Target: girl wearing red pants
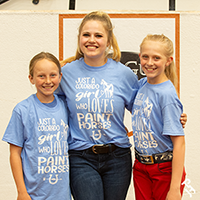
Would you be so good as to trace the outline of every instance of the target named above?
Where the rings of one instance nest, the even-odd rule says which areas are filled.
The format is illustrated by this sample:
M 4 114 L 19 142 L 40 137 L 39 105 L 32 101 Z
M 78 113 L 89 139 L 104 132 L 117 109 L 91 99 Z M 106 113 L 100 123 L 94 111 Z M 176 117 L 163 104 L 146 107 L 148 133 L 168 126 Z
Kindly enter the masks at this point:
M 183 111 L 183 107 L 178 97 L 174 86 L 176 85 L 175 68 L 173 60 L 173 44 L 170 39 L 163 35 L 147 35 L 140 46 L 140 60 L 142 68 L 147 77 L 140 81 L 140 88 L 135 100 L 132 112 L 132 123 L 135 148 L 135 161 L 133 169 L 133 175 L 136 199 L 139 200 L 180 200 L 183 192 L 184 185 L 181 184 L 185 178 L 184 164 L 185 150 L 185 140 L 183 128 L 179 120 L 180 116 Z

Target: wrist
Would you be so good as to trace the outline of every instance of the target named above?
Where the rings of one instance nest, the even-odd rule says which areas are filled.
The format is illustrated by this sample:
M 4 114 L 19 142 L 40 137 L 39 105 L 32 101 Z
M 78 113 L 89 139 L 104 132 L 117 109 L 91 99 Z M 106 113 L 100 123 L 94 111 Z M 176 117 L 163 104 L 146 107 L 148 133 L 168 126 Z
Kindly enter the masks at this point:
M 17 188 L 18 194 L 23 194 L 27 193 L 26 187 L 20 187 L 22 188 Z
M 171 185 L 170 188 L 170 190 L 176 191 L 177 190 L 181 191 L 180 190 L 180 185 Z

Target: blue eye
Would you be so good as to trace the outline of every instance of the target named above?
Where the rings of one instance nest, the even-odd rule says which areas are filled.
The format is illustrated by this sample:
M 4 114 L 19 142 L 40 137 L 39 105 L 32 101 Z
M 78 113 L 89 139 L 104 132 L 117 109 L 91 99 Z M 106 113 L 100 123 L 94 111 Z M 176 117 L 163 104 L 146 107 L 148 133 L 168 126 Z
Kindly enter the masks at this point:
M 100 38 L 104 36 L 101 35 L 100 34 L 96 35 L 96 37 Z
M 89 37 L 89 34 L 88 33 L 84 33 L 83 36 L 85 37 Z
M 146 55 L 142 55 L 142 56 L 143 59 L 147 59 L 149 57 Z

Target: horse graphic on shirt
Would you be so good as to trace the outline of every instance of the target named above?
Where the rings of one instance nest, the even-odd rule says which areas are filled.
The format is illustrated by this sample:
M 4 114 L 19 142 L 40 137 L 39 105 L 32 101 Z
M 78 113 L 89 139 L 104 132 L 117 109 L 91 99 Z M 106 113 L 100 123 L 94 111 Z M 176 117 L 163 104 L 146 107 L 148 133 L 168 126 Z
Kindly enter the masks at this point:
M 113 97 L 113 93 L 114 89 L 113 88 L 113 84 L 109 84 L 104 80 L 102 78 L 101 85 L 103 85 L 103 91 L 101 91 L 102 95 L 105 94 L 105 97 L 108 98 L 112 98 Z

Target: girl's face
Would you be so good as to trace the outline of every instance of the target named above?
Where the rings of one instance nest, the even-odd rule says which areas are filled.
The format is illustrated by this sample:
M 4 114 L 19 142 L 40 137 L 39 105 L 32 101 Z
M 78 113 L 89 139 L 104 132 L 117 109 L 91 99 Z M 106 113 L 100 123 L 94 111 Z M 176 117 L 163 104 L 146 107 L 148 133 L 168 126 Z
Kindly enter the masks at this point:
M 54 100 L 54 96 L 53 94 L 54 92 L 57 88 L 58 87 L 61 80 L 62 74 L 60 76 L 59 71 L 59 70 L 57 66 L 54 62 L 51 61 L 46 59 L 42 59 L 42 60 L 37 61 L 34 67 L 33 74 L 33 78 L 30 74 L 29 77 L 29 79 L 32 84 L 35 84 L 35 86 L 37 90 L 37 94 L 36 94 L 39 100 L 43 103 L 49 103 L 53 101 Z
M 80 33 L 80 37 L 79 42 L 80 48 L 84 55 L 84 59 L 86 63 L 87 64 L 91 66 L 101 66 L 105 64 L 106 62 L 105 52 L 108 45 L 108 36 L 106 31 L 104 27 L 103 26 L 102 22 L 98 21 L 91 20 L 87 22 L 86 23 L 83 27 Z
M 165 53 L 165 45 L 158 41 L 154 41 L 148 40 L 142 45 L 141 52 L 139 55 L 140 57 L 140 61 L 142 69 L 146 75 L 147 77 L 147 81 L 151 84 L 158 84 L 168 80 L 168 79 L 165 74 L 165 68 L 172 62 L 173 58 L 171 57 L 167 58 L 164 53 Z

